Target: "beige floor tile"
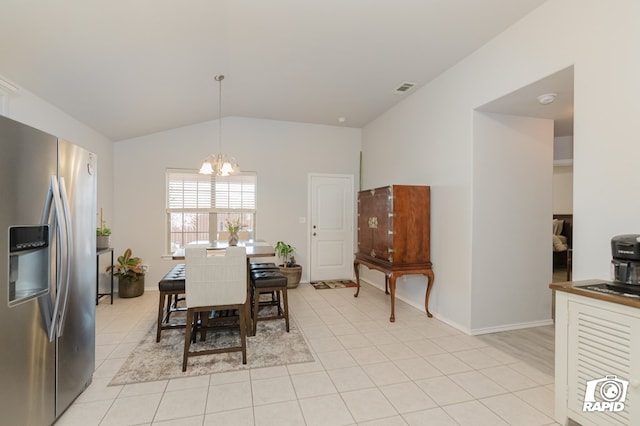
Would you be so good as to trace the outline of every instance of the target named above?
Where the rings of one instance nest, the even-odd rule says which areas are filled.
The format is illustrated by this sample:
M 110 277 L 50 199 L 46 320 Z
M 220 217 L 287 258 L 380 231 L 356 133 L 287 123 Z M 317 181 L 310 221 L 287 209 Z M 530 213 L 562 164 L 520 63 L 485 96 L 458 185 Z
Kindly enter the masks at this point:
M 475 369 L 480 369 L 498 366 L 501 365 L 501 362 L 478 349 L 470 349 L 472 350 L 467 350 L 455 352 L 452 354 L 455 356 L 466 364 L 470 366 Z
M 210 375 L 205 375 L 201 376 L 188 377 L 173 379 L 169 380 L 166 391 L 172 391 L 188 389 L 201 388 L 207 388 L 210 383 Z
M 372 364 L 389 361 L 389 360 L 377 347 L 373 346 L 368 347 L 349 349 L 348 351 L 351 355 L 358 365 L 363 365 Z
M 318 357 L 324 366 L 327 370 L 350 367 L 357 365 L 355 360 L 351 356 L 349 352 L 345 350 L 337 351 L 322 353 L 318 354 Z
M 214 413 L 205 414 L 203 426 L 217 426 L 221 425 L 238 426 L 254 426 L 254 415 L 253 408 L 245 408 L 241 409 Z
M 350 367 L 339 369 L 329 370 L 328 373 L 331 379 L 339 392 L 343 392 L 374 387 L 375 385 L 361 367 L 356 366 L 354 367 Z
M 111 380 L 110 378 L 94 378 L 89 386 L 76 400 L 78 403 L 82 403 L 105 400 L 114 400 L 120 393 L 124 386 L 107 386 Z
M 291 376 L 291 378 L 297 398 L 300 399 L 336 393 L 338 392 L 329 376 L 324 370 L 320 372 L 316 372 Z
M 299 374 L 303 374 L 320 371 L 325 371 L 324 367 L 321 362 L 317 361 L 311 362 L 306 362 L 294 364 L 290 364 L 286 366 L 288 371 L 291 376 Z
M 299 426 L 304 425 L 304 418 L 297 401 L 290 401 L 285 402 L 254 407 L 254 417 L 256 426 Z
M 504 366 L 493 367 L 479 370 L 480 372 L 506 389 L 511 392 L 531 388 L 538 386 L 535 381 L 528 377 L 521 374 L 509 366 L 504 365 Z
M 299 401 L 305 421 L 307 426 L 336 426 L 353 424 L 354 420 L 341 397 L 337 394 L 333 394 L 303 399 Z
M 382 331 L 376 330 L 378 331 L 364 333 L 364 336 L 376 346 L 382 345 L 397 344 L 401 342 L 393 336 L 390 332 Z
M 507 390 L 483 374 L 477 371 L 472 371 L 450 375 L 448 377 L 469 393 L 476 398 L 481 398 L 506 393 Z
M 211 413 L 250 407 L 253 405 L 251 382 L 247 381 L 231 383 L 209 386 L 207 397 L 206 413 Z
M 359 422 L 357 426 L 406 426 L 407 424 L 405 420 L 401 416 L 397 415 L 399 416 L 394 416 L 381 419 L 371 420 L 372 421 Z
M 474 399 L 471 395 L 449 378 L 445 376 L 440 376 L 416 381 L 416 384 L 440 406 L 444 406 Z
M 362 366 L 362 368 L 371 379 L 377 386 L 381 386 L 398 383 L 406 382 L 411 380 L 392 362 L 389 361 L 381 363 Z
M 345 349 L 338 338 L 334 336 L 328 336 L 330 337 L 310 338 L 308 339 L 314 351 L 319 354 L 320 353 L 341 350 Z
M 433 355 L 447 353 L 447 351 L 438 345 L 436 342 L 437 339 L 433 339 L 421 338 L 423 339 L 408 341 L 404 343 L 417 354 L 426 358 Z
M 88 426 L 99 425 L 105 415 L 115 400 L 100 400 L 80 403 L 76 402 L 68 409 L 56 423 L 57 426 Z
M 452 419 L 443 409 L 438 407 L 436 408 L 418 411 L 404 414 L 403 417 L 409 426 L 458 426 L 459 424 Z
M 484 405 L 476 400 L 457 404 L 445 406 L 443 408 L 447 413 L 450 416 L 461 425 L 486 426 L 507 426 L 508 424 Z
M 413 358 L 394 360 L 394 362 L 403 373 L 412 380 L 417 380 L 432 377 L 442 376 L 442 372 L 423 358 L 417 357 L 418 358 Z
M 253 396 L 253 400 L 255 406 L 287 401 L 296 400 L 296 396 L 290 377 L 286 376 L 259 380 L 252 380 L 251 385 Z
M 152 426 L 202 426 L 204 419 L 205 415 L 195 416 L 183 417 L 178 419 L 174 419 L 163 421 L 154 421 Z
M 392 404 L 399 413 L 406 413 L 435 407 L 438 405 L 428 396 L 413 382 L 402 383 L 379 387 L 381 391 Z
M 338 336 L 337 337 L 341 344 L 343 348 L 350 350 L 351 349 L 360 348 L 364 348 L 373 347 L 373 344 L 366 338 L 360 334 L 347 334 Z
M 244 370 L 240 371 L 233 371 L 218 373 L 210 375 L 210 385 L 219 385 L 223 384 L 232 383 L 249 382 L 251 378 L 250 371 L 248 370 Z
M 444 374 L 453 374 L 473 370 L 473 368 L 456 357 L 450 353 L 445 353 L 441 354 L 438 354 L 427 357 L 426 358 L 429 362 L 437 368 Z
M 553 378 L 492 346 L 488 346 L 476 336 L 469 336 L 400 301 L 396 305 L 397 322 L 389 323 L 389 301 L 384 292 L 366 285 L 358 298 L 353 297 L 353 289 L 319 291 L 303 284 L 289 292 L 291 313 L 314 353 L 315 362 L 221 373 L 205 376 L 111 387 L 107 385 L 140 339 L 156 324 L 158 291 L 149 291 L 134 300 L 116 298 L 112 306 L 103 299 L 97 307 L 97 342 L 96 370 L 93 382 L 56 424 L 75 425 L 121 424 L 189 426 L 197 424 L 266 425 L 342 424 L 351 425 L 452 425 L 455 419 L 461 424 L 502 424 L 521 421 L 534 425 L 538 416 L 506 419 L 513 415 L 513 406 L 525 413 L 539 411 L 542 421 L 552 421 L 554 397 Z M 458 383 L 472 390 L 477 399 L 461 387 Z M 202 397 L 207 401 L 203 414 Z M 499 390 L 500 395 L 484 395 Z M 189 401 L 180 400 L 190 395 Z
M 378 349 L 390 359 L 395 360 L 411 358 L 418 356 L 413 350 L 403 343 L 398 343 L 396 344 L 377 345 Z
M 356 328 L 349 322 L 342 322 L 344 323 L 332 324 L 328 325 L 329 328 L 335 336 L 349 335 L 353 334 L 357 332 Z
M 544 386 L 537 387 L 520 391 L 514 393 L 516 396 L 540 411 L 548 417 L 553 418 L 554 416 L 554 393 L 553 391 Z
M 546 416 L 541 412 L 512 394 L 505 394 L 482 399 L 479 401 L 497 414 L 510 425 L 533 426 L 545 425 L 553 423 L 553 419 Z
M 124 385 L 119 397 L 128 397 L 140 395 L 162 393 L 166 390 L 168 383 L 167 379 L 162 381 L 148 382 L 136 383 Z
M 377 387 L 367 389 L 352 391 L 341 393 L 342 397 L 355 420 L 359 422 L 389 417 L 397 415 L 397 412 Z
M 192 416 L 198 414 L 204 415 L 207 398 L 208 387 L 200 387 L 202 388 L 175 390 L 177 391 L 167 391 L 163 395 L 156 413 L 154 419 L 160 421 Z
M 286 366 L 276 366 L 274 367 L 270 367 L 254 369 L 250 369 L 250 375 L 252 380 L 257 380 L 271 378 L 287 376 L 289 374 Z
M 156 393 L 123 398 L 119 398 L 115 400 L 107 412 L 101 424 L 107 426 L 116 426 L 151 423 L 160 402 L 162 395 L 161 393 Z

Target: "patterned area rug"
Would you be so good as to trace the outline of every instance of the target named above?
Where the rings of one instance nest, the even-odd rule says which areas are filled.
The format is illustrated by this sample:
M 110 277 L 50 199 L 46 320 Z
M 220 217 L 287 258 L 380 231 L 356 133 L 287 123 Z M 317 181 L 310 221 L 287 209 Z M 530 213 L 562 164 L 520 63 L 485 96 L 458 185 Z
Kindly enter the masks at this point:
M 203 375 L 220 372 L 307 362 L 315 360 L 304 338 L 292 318 L 290 318 L 290 332 L 286 333 L 284 320 L 264 321 L 258 323 L 256 336 L 247 337 L 247 365 L 242 364 L 242 353 L 236 352 L 192 357 L 188 359 L 187 371 L 182 373 L 182 363 L 184 344 L 184 329 L 163 330 L 161 341 L 156 343 L 156 326 L 154 325 L 109 384 L 109 386 Z M 239 345 L 240 338 L 237 331 L 208 332 L 206 341 L 190 345 L 193 350 L 205 348 Z
M 310 284 L 316 289 L 329 289 L 338 288 L 353 287 L 357 287 L 357 284 L 351 280 L 325 280 L 321 281 L 312 281 Z

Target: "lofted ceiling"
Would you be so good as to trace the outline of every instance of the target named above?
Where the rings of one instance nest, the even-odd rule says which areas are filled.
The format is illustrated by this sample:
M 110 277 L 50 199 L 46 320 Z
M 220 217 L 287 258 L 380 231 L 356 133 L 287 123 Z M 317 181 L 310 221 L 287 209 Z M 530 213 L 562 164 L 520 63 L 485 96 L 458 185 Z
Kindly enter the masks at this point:
M 224 74 L 222 115 L 249 117 L 355 127 L 361 127 L 406 97 L 393 91 L 404 82 L 412 82 L 421 87 L 540 5 L 544 0 L 309 0 L 122 0 L 100 1 L 74 0 L 0 0 L 0 76 L 26 89 L 115 141 L 205 121 L 218 117 L 218 87 L 213 75 Z
M 571 66 L 539 80 L 493 101 L 477 108 L 479 111 L 549 119 L 554 119 L 554 137 L 573 136 L 574 100 L 574 68 Z M 555 98 L 552 103 L 542 104 L 538 101 L 538 97 L 547 94 L 554 94 Z

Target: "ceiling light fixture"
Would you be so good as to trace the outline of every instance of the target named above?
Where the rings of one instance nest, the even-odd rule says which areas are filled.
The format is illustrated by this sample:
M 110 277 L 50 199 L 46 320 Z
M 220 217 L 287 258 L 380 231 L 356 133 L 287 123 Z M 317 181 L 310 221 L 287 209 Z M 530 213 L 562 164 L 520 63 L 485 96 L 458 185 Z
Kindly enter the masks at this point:
M 556 93 L 546 93 L 548 94 L 543 94 L 537 97 L 538 102 L 542 105 L 545 105 L 550 104 L 554 102 L 557 95 Z
M 218 129 L 218 154 L 212 154 L 206 157 L 199 171 L 202 174 L 214 174 L 217 176 L 228 176 L 239 172 L 239 166 L 234 157 L 228 157 L 222 153 L 222 80 L 224 79 L 224 75 L 216 75 L 215 80 L 219 82 L 219 106 Z

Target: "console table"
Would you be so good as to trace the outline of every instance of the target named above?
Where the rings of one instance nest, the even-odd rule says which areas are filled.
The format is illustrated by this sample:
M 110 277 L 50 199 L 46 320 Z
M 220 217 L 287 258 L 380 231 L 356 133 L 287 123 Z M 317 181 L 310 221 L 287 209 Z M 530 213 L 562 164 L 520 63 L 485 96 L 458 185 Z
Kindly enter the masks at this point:
M 99 293 L 99 272 L 100 268 L 99 259 L 102 254 L 110 253 L 111 259 L 111 266 L 114 262 L 114 252 L 113 248 L 103 248 L 101 249 L 97 249 L 96 254 L 96 306 L 99 302 L 99 299 L 104 296 L 110 295 L 110 303 L 113 304 L 114 284 L 114 278 L 113 269 L 111 269 L 110 276 L 110 293 Z

